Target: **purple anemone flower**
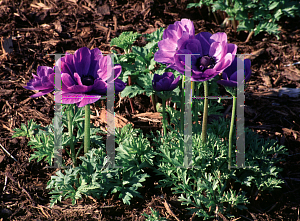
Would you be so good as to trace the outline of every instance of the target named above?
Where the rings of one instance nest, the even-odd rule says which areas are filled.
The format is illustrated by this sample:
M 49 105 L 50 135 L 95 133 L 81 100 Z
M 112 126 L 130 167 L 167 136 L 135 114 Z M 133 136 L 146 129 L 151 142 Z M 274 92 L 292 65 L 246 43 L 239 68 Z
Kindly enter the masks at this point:
M 113 70 L 114 70 L 115 75 L 113 79 L 115 80 L 115 92 L 116 94 L 120 92 L 125 88 L 126 84 L 120 80 L 116 80 L 119 76 L 122 70 L 121 66 L 117 64 L 112 68 L 110 56 L 103 56 L 101 52 L 98 48 L 91 50 L 85 47 L 84 47 L 77 50 L 74 55 L 68 54 L 58 60 L 56 65 L 61 73 L 62 83 L 62 104 L 72 104 L 76 103 L 78 107 L 82 107 L 88 104 L 94 103 L 102 97 L 107 95 L 107 82 L 112 74 Z
M 153 80 L 152 81 L 152 85 L 154 90 L 159 92 L 160 91 L 171 91 L 175 89 L 178 85 L 180 78 L 180 76 L 178 76 L 174 81 L 174 74 L 171 72 L 166 72 L 162 75 L 154 74 Z
M 237 87 L 237 59 L 242 60 L 236 57 L 235 58 L 230 66 L 225 69 L 222 74 L 222 76 L 223 80 L 220 80 L 216 82 L 219 83 L 219 84 L 230 87 Z M 244 71 L 245 77 L 243 82 L 247 82 L 250 78 L 251 74 L 251 62 L 249 59 L 245 59 L 244 62 Z
M 214 77 L 220 73 L 230 65 L 234 59 L 238 47 L 234 44 L 227 43 L 227 37 L 226 33 L 219 33 L 213 34 L 206 32 L 202 32 L 197 34 L 194 39 L 189 39 L 183 35 L 181 39 L 178 40 L 178 49 L 175 56 L 175 69 L 184 75 L 185 69 L 185 54 L 191 54 L 191 70 L 192 74 L 191 79 L 193 81 L 206 81 Z
M 158 44 L 159 50 L 155 53 L 154 58 L 154 60 L 158 62 L 163 63 L 173 64 L 174 62 L 174 56 L 178 47 L 177 42 L 183 35 L 187 38 L 194 38 L 195 32 L 194 26 L 192 21 L 188 19 L 183 19 L 180 21 L 178 21 L 173 24 L 169 25 L 167 29 L 164 30 L 163 36 L 163 40 L 159 41 Z
M 31 79 L 24 88 L 30 90 L 37 90 L 41 91 L 29 97 L 35 98 L 49 93 L 53 91 L 54 91 L 54 78 L 55 72 L 54 74 L 54 69 L 46 66 L 39 66 L 37 69 L 37 75 L 32 74 L 34 78 L 35 79 Z

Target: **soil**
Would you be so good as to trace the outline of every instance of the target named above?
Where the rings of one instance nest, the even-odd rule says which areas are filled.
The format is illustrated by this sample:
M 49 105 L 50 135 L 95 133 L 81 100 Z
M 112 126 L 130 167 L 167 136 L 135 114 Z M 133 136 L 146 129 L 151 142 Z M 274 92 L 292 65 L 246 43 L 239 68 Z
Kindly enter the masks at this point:
M 161 0 L 127 1 L 77 0 L 60 1 L 48 0 L 40 2 L 25 0 L 1 0 L 0 5 L 0 36 L 2 36 L 2 49 L 0 53 L 0 144 L 19 162 L 16 162 L 0 148 L 0 220 L 145 220 L 143 213 L 151 214 L 150 206 L 171 220 L 201 220 L 187 213 L 187 209 L 175 200 L 179 197 L 173 194 L 169 188 L 154 189 L 154 181 L 148 180 L 140 191 L 145 199 L 133 199 L 130 206 L 124 204 L 114 195 L 98 200 L 88 197 L 80 200 L 76 206 L 72 206 L 70 201 L 66 200 L 52 208 L 49 207 L 49 191 L 45 189 L 47 182 L 57 169 L 47 168 L 45 162 L 27 161 L 33 151 L 27 144 L 28 138 L 12 138 L 13 128 L 20 128 L 21 124 L 31 119 L 44 126 L 51 123 L 54 113 L 54 99 L 52 94 L 36 98 L 30 98 L 34 93 L 23 88 L 36 72 L 38 66 L 54 66 L 54 57 L 48 54 L 71 52 L 85 46 L 91 49 L 97 47 L 103 52 L 109 53 L 111 49 L 109 42 L 113 38 L 118 36 L 124 31 L 136 31 L 140 33 L 151 33 L 160 27 L 164 28 L 183 18 L 190 18 L 194 23 L 196 33 L 207 31 L 212 33 L 226 32 L 229 42 L 238 45 L 238 53 L 251 54 L 247 56 L 252 61 L 252 75 L 245 91 L 245 125 L 265 138 L 272 138 L 288 148 L 289 154 L 284 162 L 279 165 L 284 169 L 279 175 L 285 182 L 280 189 L 253 200 L 248 210 L 240 214 L 239 220 L 299 220 L 300 198 L 299 186 L 300 182 L 299 160 L 300 148 L 300 102 L 299 93 L 294 96 L 282 93 L 279 89 L 284 88 L 295 89 L 300 87 L 300 67 L 296 65 L 284 66 L 300 60 L 300 33 L 299 18 L 283 18 L 279 21 L 280 29 L 280 40 L 263 32 L 252 37 L 249 42 L 245 43 L 248 34 L 243 32 L 235 34 L 231 27 L 220 28 L 213 17 L 208 14 L 207 8 L 197 9 L 186 9 L 187 2 L 183 0 L 169 1 Z M 117 126 L 123 127 L 126 123 L 132 123 L 135 128 L 141 128 L 145 134 L 162 128 L 159 115 L 155 114 L 148 97 L 143 94 L 133 98 L 133 106 L 136 112 L 132 113 L 128 98 L 123 98 L 118 107 L 119 97 L 116 97 Z M 91 120 L 95 126 L 104 126 L 103 114 L 99 107 L 93 107 L 92 112 L 100 112 Z M 227 101 L 224 113 L 224 117 L 230 113 L 231 101 Z M 141 37 L 135 45 L 144 45 Z M 218 13 L 218 24 L 223 19 Z

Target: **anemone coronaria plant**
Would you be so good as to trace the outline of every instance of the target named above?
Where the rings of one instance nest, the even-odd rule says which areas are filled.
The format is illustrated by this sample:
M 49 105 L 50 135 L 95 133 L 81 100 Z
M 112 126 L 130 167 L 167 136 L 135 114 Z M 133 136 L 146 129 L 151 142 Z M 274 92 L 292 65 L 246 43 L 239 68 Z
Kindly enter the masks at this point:
M 229 135 L 229 139 L 228 160 L 228 165 L 229 171 L 231 168 L 231 155 L 232 149 L 233 129 L 235 120 L 237 92 L 236 91 L 236 87 L 239 86 L 238 83 L 237 78 L 237 74 L 240 73 L 237 64 L 238 61 L 242 63 L 241 59 L 236 57 L 235 58 L 229 67 L 228 67 L 223 71 L 222 76 L 223 79 L 218 81 L 217 82 L 225 87 L 226 91 L 230 93 L 233 97 L 232 113 L 231 120 Z M 242 83 L 242 85 L 250 79 L 251 73 L 251 62 L 249 59 L 245 59 L 244 62 L 244 80 L 240 83 Z
M 84 152 L 87 153 L 90 145 L 90 104 L 95 102 L 103 96 L 107 96 L 107 82 L 114 72 L 114 80 L 116 80 L 115 87 L 115 93 L 119 93 L 125 88 L 126 84 L 120 80 L 117 80 L 122 70 L 121 65 L 115 65 L 112 68 L 112 61 L 110 56 L 103 56 L 100 50 L 96 48 L 90 51 L 86 46 L 77 50 L 73 55 L 66 53 L 66 55 L 58 60 L 56 65 L 61 73 L 62 83 L 62 104 L 75 104 L 79 107 L 85 106 L 85 125 L 84 148 Z
M 171 96 L 171 92 L 177 87 L 180 79 L 180 76 L 178 76 L 175 80 L 174 78 L 174 74 L 171 72 L 166 72 L 162 75 L 154 74 L 154 76 L 152 82 L 153 89 L 155 90 L 157 95 L 162 98 L 163 114 L 163 123 L 164 135 L 165 137 L 167 133 L 166 128 L 166 114 L 165 116 L 166 108 L 166 100 Z

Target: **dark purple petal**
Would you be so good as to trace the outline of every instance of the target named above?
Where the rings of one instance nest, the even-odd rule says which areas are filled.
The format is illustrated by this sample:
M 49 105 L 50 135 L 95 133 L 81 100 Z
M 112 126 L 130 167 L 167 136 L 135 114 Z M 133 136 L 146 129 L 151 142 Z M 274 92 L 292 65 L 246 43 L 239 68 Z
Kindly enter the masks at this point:
M 72 77 L 68 74 L 67 73 L 63 73 L 61 74 L 62 82 L 68 87 L 70 87 L 76 84 L 76 83 Z
M 92 88 L 93 92 L 94 92 L 100 95 L 106 95 L 107 91 L 107 83 L 105 81 L 98 79 L 96 79 L 93 86 L 93 90 Z
M 225 86 L 232 87 L 236 87 L 237 86 L 237 82 L 235 81 L 230 81 L 222 80 L 218 80 L 217 83 Z
M 68 87 L 68 90 L 70 90 L 75 93 L 86 93 L 91 91 L 93 87 L 93 85 L 88 86 L 84 85 L 74 85 L 70 87 Z
M 189 50 L 183 49 L 182 50 L 178 50 L 175 56 L 175 60 L 176 70 L 180 72 L 180 73 L 184 73 L 185 69 L 185 54 L 192 54 Z M 186 68 L 189 69 L 189 67 Z
M 222 76 L 223 80 L 218 81 L 217 83 L 230 87 L 237 87 L 237 72 L 238 74 L 237 66 L 237 62 L 239 58 L 235 57 L 233 61 L 230 66 L 226 68 L 223 72 Z M 243 83 L 247 82 L 250 78 L 251 74 L 251 62 L 249 59 L 245 59 L 244 62 L 245 66 L 244 67 L 245 79 L 244 77 Z
M 227 53 L 232 53 L 230 54 L 236 55 L 237 49 L 237 45 L 229 43 L 227 43 Z
M 83 85 L 81 79 L 81 78 L 78 73 L 75 72 L 74 74 L 74 78 L 76 83 L 73 85 Z
M 178 76 L 172 83 L 169 88 L 170 91 L 171 89 L 171 91 L 175 89 L 178 85 L 180 78 L 180 76 Z
M 89 52 L 91 52 L 91 61 L 89 69 L 89 75 L 93 76 L 94 79 L 98 78 L 97 77 L 97 71 L 99 67 L 99 61 L 103 56 L 101 52 L 98 48 L 95 48 Z
M 91 53 L 89 49 L 85 47 L 84 47 L 77 50 L 74 55 L 73 60 L 75 67 L 76 71 L 81 77 L 87 75 L 90 67 L 91 61 Z
M 208 55 L 209 53 L 210 45 L 209 40 L 212 35 L 211 33 L 207 32 L 202 32 L 198 34 L 194 37 L 197 39 L 201 42 L 202 54 L 204 55 Z
M 74 61 L 74 55 L 72 55 L 68 53 L 67 52 L 64 58 L 64 62 L 66 62 L 69 66 L 72 72 L 75 72 L 76 71 Z
M 168 77 L 166 77 L 162 79 L 156 84 L 161 85 L 162 89 L 167 90 L 169 90 L 170 84 L 171 86 L 172 80 Z
M 167 77 L 171 79 L 172 82 L 174 79 L 174 74 L 171 72 L 164 72 L 163 74 L 163 78 L 166 78 Z
M 154 74 L 153 80 L 156 82 L 160 81 L 163 77 L 163 76 L 158 74 Z
M 202 52 L 201 43 L 196 39 L 188 39 L 183 42 L 178 44 L 179 46 L 180 44 L 180 49 L 188 50 L 193 54 L 202 54 Z M 183 39 L 181 39 L 177 42 L 181 42 L 179 41 Z
M 120 79 L 116 79 L 115 82 L 115 93 L 117 94 L 125 89 L 126 85 L 126 83 L 125 83 L 121 80 Z
M 153 89 L 156 91 L 171 91 L 175 89 L 177 87 L 180 76 L 178 77 L 174 80 L 174 74 L 171 72 L 166 72 L 162 75 L 154 74 L 154 76 L 152 82 Z

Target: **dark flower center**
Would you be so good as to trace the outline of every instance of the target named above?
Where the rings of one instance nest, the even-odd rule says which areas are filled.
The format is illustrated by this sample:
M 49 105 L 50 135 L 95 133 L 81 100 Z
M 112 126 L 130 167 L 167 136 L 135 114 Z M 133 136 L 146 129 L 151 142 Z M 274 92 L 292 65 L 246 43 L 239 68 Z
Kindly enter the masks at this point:
M 91 76 L 83 76 L 81 79 L 83 85 L 89 86 L 94 84 L 94 78 Z
M 205 71 L 206 69 L 210 69 L 214 67 L 216 63 L 216 61 L 214 57 L 211 57 L 207 55 L 204 56 L 197 59 L 196 65 L 201 71 Z

